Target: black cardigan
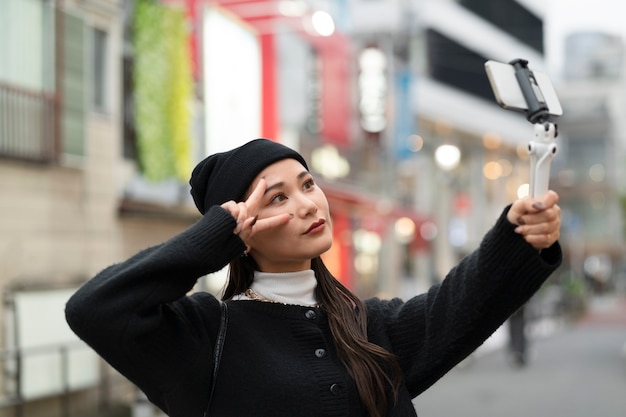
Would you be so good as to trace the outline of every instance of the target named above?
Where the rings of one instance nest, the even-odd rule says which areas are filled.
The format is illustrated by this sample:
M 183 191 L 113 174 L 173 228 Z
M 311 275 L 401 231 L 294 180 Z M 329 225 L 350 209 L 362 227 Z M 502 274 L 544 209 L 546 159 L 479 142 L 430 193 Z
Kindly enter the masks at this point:
M 172 417 L 203 417 L 212 381 L 212 352 L 220 318 L 219 300 L 205 292 L 189 294 L 198 278 L 222 268 L 245 249 L 243 242 L 233 234 L 235 219 L 217 205 L 187 230 L 161 244 L 144 250 L 124 262 L 108 267 L 82 286 L 66 304 L 66 318 L 72 329 L 109 363 L 146 393 L 150 400 Z M 531 297 L 562 261 L 559 243 L 539 253 L 513 232 L 514 226 L 507 221 L 505 211 L 484 238 L 478 249 L 463 259 L 440 284 L 436 284 L 426 293 L 407 300 L 366 299 L 369 340 L 396 354 L 405 378 L 397 403 L 391 402 L 388 416 L 416 416 L 411 400 L 430 386 L 484 342 L 511 314 Z M 246 300 L 229 301 L 229 324 L 210 417 L 281 417 L 366 416 L 354 383 L 338 359 L 323 309 Z

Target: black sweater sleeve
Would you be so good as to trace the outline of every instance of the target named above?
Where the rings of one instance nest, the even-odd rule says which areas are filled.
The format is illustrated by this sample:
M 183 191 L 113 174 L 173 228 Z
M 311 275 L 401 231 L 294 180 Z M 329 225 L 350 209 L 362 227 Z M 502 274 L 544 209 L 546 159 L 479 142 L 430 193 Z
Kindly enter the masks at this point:
M 199 277 L 219 270 L 246 249 L 244 243 L 232 233 L 237 221 L 225 210 L 216 205 L 190 228 L 159 245 L 143 250 L 126 261 L 106 268 L 82 286 L 66 303 L 66 318 L 73 331 L 115 368 L 141 388 L 161 408 L 166 409 L 164 394 L 174 389 L 194 368 L 210 369 L 211 354 L 220 314 L 219 301 L 207 294 L 197 294 L 191 297 L 186 296 Z M 204 392 L 196 398 L 207 397 Z
M 398 356 L 410 394 L 413 398 L 425 390 L 478 347 L 517 309 L 529 299 L 560 264 L 562 255 L 558 242 L 540 253 L 513 231 L 515 227 L 506 220 L 507 209 L 494 226 L 485 236 L 478 249 L 466 257 L 450 271 L 443 281 L 431 287 L 428 291 L 405 302 L 395 299 L 388 301 L 373 299 L 367 301 L 370 334 L 385 334 L 387 339 L 379 342 Z

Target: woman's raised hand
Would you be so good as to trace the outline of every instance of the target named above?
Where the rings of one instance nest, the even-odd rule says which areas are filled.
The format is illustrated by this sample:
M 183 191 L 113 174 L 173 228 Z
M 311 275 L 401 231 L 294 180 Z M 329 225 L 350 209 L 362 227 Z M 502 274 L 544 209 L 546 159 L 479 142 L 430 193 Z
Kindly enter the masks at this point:
M 515 232 L 523 236 L 526 241 L 538 250 L 545 249 L 553 245 L 560 238 L 560 227 L 561 223 L 560 216 L 561 210 L 557 203 L 559 199 L 558 194 L 553 191 L 549 191 L 541 199 L 535 199 L 530 197 L 518 200 L 514 202 L 507 215 L 507 219 L 513 224 L 517 225 Z
M 261 219 L 258 219 L 259 206 L 267 186 L 265 179 L 261 178 L 252 192 L 244 202 L 236 202 L 232 200 L 222 204 L 221 207 L 228 211 L 236 220 L 237 224 L 233 232 L 241 238 L 248 248 L 247 253 L 249 250 L 248 239 L 256 233 L 265 230 L 279 226 L 286 223 L 291 219 L 292 215 L 288 213 L 281 214 Z

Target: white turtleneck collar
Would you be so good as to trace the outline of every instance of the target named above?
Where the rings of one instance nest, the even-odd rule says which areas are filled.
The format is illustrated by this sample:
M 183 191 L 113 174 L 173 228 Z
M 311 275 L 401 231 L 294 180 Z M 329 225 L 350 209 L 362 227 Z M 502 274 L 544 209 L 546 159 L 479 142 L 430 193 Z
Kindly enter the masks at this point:
M 314 306 L 318 304 L 315 295 L 315 289 L 317 285 L 317 281 L 313 270 L 309 269 L 301 271 L 281 273 L 268 273 L 255 271 L 253 281 L 251 288 L 256 294 L 268 300 L 286 304 L 300 305 L 305 306 Z M 241 294 L 234 299 L 251 299 L 243 294 Z

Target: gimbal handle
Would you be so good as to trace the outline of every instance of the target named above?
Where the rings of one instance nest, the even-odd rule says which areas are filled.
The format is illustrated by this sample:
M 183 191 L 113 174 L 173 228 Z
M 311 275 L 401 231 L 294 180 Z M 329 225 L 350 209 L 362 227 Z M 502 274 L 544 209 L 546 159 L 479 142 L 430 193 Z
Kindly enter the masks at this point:
M 557 134 L 555 125 L 550 122 L 534 124 L 535 140 L 529 142 L 528 149 L 531 162 L 530 182 L 529 195 L 534 198 L 539 198 L 546 194 L 549 189 L 550 167 L 553 156 L 556 155 L 557 147 L 554 141 Z

